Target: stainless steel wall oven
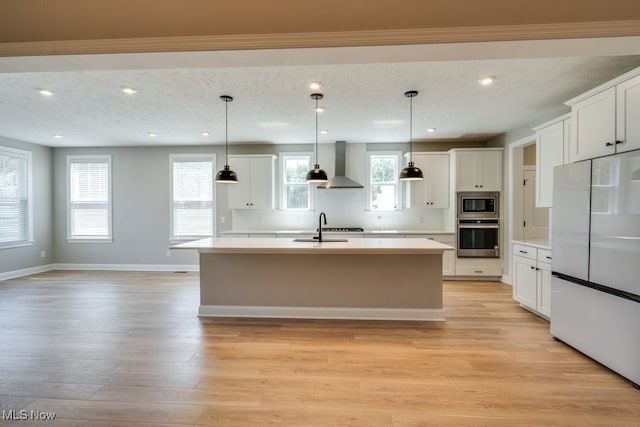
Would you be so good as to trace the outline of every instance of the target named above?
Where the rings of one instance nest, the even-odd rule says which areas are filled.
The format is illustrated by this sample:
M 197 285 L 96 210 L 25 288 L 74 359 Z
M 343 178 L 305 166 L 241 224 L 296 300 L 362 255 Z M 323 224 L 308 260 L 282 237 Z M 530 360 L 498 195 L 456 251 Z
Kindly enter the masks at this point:
M 478 257 L 497 258 L 501 255 L 499 251 L 500 233 L 499 206 L 499 192 L 458 192 L 457 197 L 457 257 Z

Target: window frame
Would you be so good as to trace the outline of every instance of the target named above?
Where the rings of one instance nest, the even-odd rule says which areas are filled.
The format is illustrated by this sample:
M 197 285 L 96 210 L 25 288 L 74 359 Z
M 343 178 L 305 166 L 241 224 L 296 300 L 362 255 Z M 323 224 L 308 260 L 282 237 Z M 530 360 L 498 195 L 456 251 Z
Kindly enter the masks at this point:
M 33 190 L 33 155 L 31 151 L 5 146 L 0 146 L 0 153 L 3 153 L 10 157 L 22 158 L 26 160 L 27 166 L 27 184 L 26 193 L 27 191 L 26 201 L 27 205 L 26 214 L 27 227 L 25 231 L 26 237 L 22 239 L 0 243 L 0 249 L 6 249 L 33 245 L 34 238 Z
M 308 164 L 310 169 L 312 167 L 313 157 L 313 153 L 309 152 L 280 152 L 278 156 L 279 160 L 279 175 L 280 205 L 280 210 L 286 212 L 306 212 L 314 210 L 314 198 L 313 196 L 314 186 L 307 182 L 306 184 L 288 184 L 286 181 L 286 173 L 285 166 L 287 158 L 299 158 L 304 157 L 308 158 Z M 286 198 L 287 194 L 287 186 L 291 185 L 295 185 L 298 186 L 307 185 L 309 189 L 308 196 L 308 208 L 297 209 L 295 208 L 287 208 Z
M 215 178 L 216 170 L 216 153 L 196 153 L 192 154 L 169 154 L 169 242 L 176 243 L 209 237 L 213 237 L 217 236 L 216 192 Z M 174 228 L 174 176 L 174 163 L 176 160 L 181 161 L 211 161 L 212 197 L 212 210 L 211 215 L 212 235 L 184 235 L 176 236 Z
M 393 212 L 402 210 L 401 207 L 402 198 L 401 191 L 401 183 L 399 179 L 399 175 L 402 165 L 402 151 L 367 151 L 367 183 L 366 185 L 367 197 L 365 210 L 373 212 Z M 395 181 L 392 183 L 387 183 L 383 185 L 394 185 L 394 209 L 374 209 L 372 206 L 372 186 L 373 188 L 371 169 L 372 158 L 377 157 L 383 157 L 394 157 L 396 160 L 396 166 Z
M 108 154 L 104 155 L 66 155 L 66 173 L 67 213 L 67 241 L 70 243 L 112 243 L 113 239 L 113 222 L 112 171 L 112 155 Z M 108 187 L 108 200 L 107 204 L 108 212 L 107 219 L 108 217 L 108 236 L 88 236 L 84 237 L 72 234 L 71 178 L 71 165 L 80 159 L 85 163 L 90 160 L 94 160 L 98 163 L 106 162 L 108 166 L 108 175 L 107 179 Z

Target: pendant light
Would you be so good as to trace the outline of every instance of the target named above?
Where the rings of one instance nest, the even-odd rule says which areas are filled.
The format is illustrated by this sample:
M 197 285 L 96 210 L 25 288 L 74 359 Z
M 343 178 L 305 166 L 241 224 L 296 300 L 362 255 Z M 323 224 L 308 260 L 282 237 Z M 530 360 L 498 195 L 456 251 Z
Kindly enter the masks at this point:
M 419 180 L 423 180 L 423 173 L 421 169 L 415 166 L 412 160 L 412 116 L 413 118 L 412 106 L 413 98 L 418 95 L 418 91 L 413 90 L 411 91 L 407 91 L 404 95 L 410 99 L 410 141 L 409 160 L 408 167 L 403 168 L 398 179 L 406 181 Z
M 216 183 L 223 183 L 234 184 L 238 182 L 238 178 L 236 172 L 230 169 L 228 162 L 228 103 L 233 101 L 232 97 L 227 95 L 223 95 L 219 97 L 225 104 L 225 165 L 223 169 L 217 172 L 215 179 Z
M 318 101 L 324 97 L 321 93 L 311 93 L 311 98 L 315 100 L 315 113 L 316 117 L 315 126 L 315 164 L 313 169 L 308 171 L 306 175 L 306 182 L 316 182 L 320 183 L 324 182 L 328 182 L 328 177 L 326 172 L 322 168 L 321 170 L 318 161 L 318 113 L 319 115 Z

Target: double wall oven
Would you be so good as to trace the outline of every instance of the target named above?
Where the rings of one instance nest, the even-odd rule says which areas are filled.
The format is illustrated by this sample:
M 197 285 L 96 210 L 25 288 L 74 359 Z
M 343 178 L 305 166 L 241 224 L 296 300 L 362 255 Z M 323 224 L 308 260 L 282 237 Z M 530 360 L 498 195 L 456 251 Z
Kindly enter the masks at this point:
M 457 257 L 478 257 L 495 258 L 499 257 L 499 192 L 458 192 L 457 197 Z

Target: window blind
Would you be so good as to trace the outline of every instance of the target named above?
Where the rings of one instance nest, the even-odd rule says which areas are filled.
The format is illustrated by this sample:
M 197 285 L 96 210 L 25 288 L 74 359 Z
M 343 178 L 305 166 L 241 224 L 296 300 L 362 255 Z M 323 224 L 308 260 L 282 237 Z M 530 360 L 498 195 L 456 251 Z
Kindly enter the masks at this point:
M 30 213 L 29 176 L 31 156 L 29 152 L 0 147 L 0 244 L 6 244 L 26 242 L 30 240 Z
M 68 161 L 69 185 L 69 237 L 81 239 L 111 239 L 111 191 L 110 156 L 101 156 L 99 157 L 70 157 Z
M 214 216 L 213 211 L 213 170 L 214 162 L 212 156 L 192 157 L 185 157 L 172 156 L 172 238 L 204 237 L 213 235 Z

